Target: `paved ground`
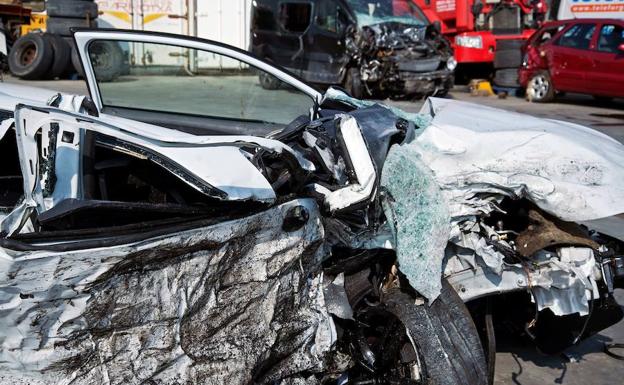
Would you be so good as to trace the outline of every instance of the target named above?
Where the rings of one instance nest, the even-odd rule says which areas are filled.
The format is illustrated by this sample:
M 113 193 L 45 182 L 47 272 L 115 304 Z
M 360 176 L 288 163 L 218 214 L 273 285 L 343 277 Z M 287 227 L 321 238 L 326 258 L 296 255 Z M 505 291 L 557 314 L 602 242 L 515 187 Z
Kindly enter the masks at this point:
M 624 383 L 624 361 L 619 361 L 609 357 L 603 353 L 604 342 L 624 342 L 624 322 L 620 322 L 566 352 L 566 356 L 555 357 L 542 355 L 530 347 L 517 345 L 507 346 L 498 346 L 496 378 L 494 382 L 498 385 L 514 384 L 519 385 L 533 385 L 556 384 L 578 385 L 619 384 Z M 589 126 L 603 132 L 624 143 L 624 101 L 620 100 L 605 104 L 581 95 L 569 95 L 560 99 L 556 103 L 544 104 L 527 103 L 523 98 L 509 97 L 502 99 L 495 97 L 473 97 L 462 87 L 458 87 L 448 96 L 454 99 L 525 113 L 536 116 L 564 120 Z M 86 93 L 85 83 L 78 81 L 31 81 L 26 84 L 72 93 Z M 387 103 L 411 111 L 418 111 L 423 101 L 384 101 Z M 624 232 L 623 218 L 615 218 L 607 225 L 612 228 L 617 226 L 616 232 Z M 619 302 L 624 304 L 624 290 L 618 290 L 615 295 Z M 20 82 L 9 78 L 7 82 Z

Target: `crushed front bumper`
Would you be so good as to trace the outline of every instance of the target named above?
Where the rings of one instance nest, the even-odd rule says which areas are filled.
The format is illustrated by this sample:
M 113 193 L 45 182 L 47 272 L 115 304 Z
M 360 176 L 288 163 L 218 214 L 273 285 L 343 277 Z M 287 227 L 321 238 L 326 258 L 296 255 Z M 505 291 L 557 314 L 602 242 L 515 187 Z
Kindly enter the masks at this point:
M 403 93 L 407 95 L 427 95 L 444 94 L 453 87 L 454 81 L 454 76 L 452 71 L 448 70 L 435 70 L 437 71 L 425 72 L 417 72 L 399 71 L 399 78 L 402 84 Z

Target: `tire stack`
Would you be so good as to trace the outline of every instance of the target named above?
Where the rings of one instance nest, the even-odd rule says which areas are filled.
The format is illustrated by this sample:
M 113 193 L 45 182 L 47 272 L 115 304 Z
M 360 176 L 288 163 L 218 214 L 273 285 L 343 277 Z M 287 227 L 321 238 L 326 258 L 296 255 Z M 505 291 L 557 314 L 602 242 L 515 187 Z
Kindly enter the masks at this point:
M 518 76 L 518 70 L 522 63 L 522 53 L 521 48 L 525 41 L 513 39 L 511 40 L 498 40 L 496 44 L 496 49 L 494 57 L 494 65 L 495 73 L 493 82 L 496 86 L 508 88 L 516 88 L 520 87 Z
M 46 7 L 48 17 L 46 23 L 46 33 L 29 33 L 19 38 L 13 45 L 9 54 L 9 68 L 13 75 L 27 80 L 64 78 L 74 73 L 83 74 L 82 67 L 72 37 L 71 28 L 88 27 L 95 27 L 98 14 L 97 4 L 92 0 L 47 0 Z

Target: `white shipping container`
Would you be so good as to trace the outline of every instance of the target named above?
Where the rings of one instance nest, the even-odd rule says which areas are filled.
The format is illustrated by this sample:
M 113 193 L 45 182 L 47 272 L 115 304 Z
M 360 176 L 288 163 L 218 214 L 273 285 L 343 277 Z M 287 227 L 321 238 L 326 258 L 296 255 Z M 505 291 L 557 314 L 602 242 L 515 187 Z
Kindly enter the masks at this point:
M 249 48 L 250 12 L 252 0 L 95 0 L 98 4 L 100 13 L 97 25 L 101 28 L 109 28 L 153 31 L 186 35 L 209 39 L 232 45 L 245 50 Z M 155 62 L 161 64 L 180 64 L 187 59 L 181 51 L 174 53 L 170 50 L 162 50 L 146 49 L 142 44 L 129 47 L 132 64 Z M 226 68 L 234 64 L 220 57 L 212 57 L 208 55 L 199 55 L 198 62 L 193 64 L 203 68 L 213 68 L 217 67 Z
M 557 14 L 557 19 L 560 20 L 583 18 L 607 18 L 624 19 L 624 0 L 561 0 Z

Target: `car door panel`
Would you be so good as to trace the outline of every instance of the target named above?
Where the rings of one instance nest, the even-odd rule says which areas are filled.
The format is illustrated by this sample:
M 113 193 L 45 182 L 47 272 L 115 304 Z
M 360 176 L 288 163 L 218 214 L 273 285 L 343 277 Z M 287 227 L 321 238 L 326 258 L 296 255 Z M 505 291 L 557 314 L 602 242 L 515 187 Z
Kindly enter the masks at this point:
M 548 59 L 550 65 L 551 77 L 556 89 L 561 91 L 578 92 L 587 92 L 591 87 L 587 78 L 587 71 L 593 66 L 592 57 L 592 52 L 590 49 L 591 42 L 596 29 L 594 23 L 581 23 L 571 25 L 561 34 L 553 45 L 551 50 L 547 51 Z
M 599 30 L 597 43 L 592 55 L 592 70 L 588 72 L 588 77 L 593 87 L 592 91 L 597 95 L 601 95 L 615 97 L 624 97 L 624 51 L 619 50 L 619 46 L 624 43 L 624 24 L 608 23 L 604 23 Z

